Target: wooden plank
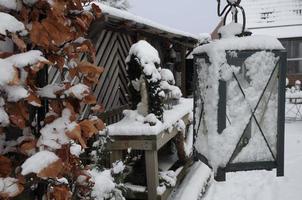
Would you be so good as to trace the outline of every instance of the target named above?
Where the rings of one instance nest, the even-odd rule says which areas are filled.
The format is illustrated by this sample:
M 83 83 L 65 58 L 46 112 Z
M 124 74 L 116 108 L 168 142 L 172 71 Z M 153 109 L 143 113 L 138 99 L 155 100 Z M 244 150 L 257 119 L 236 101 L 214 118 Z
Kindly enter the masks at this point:
M 155 141 L 149 140 L 122 140 L 116 141 L 116 140 L 109 144 L 108 143 L 108 148 L 111 150 L 126 150 L 129 148 L 133 149 L 134 150 L 156 150 L 156 145 Z
M 163 132 L 157 135 L 156 144 L 156 146 L 157 150 L 161 148 L 163 146 L 169 141 L 173 138 L 178 134 L 178 130 L 175 128 L 173 128 L 172 132 L 163 131 Z M 189 118 L 189 114 L 186 114 L 182 119 L 186 125 L 189 123 L 188 118 Z
M 145 151 L 146 170 L 147 181 L 148 199 L 149 200 L 156 200 L 157 198 L 157 188 L 159 184 L 158 169 L 158 158 L 157 151 L 151 151 L 147 150 L 149 151 Z
M 181 49 L 180 55 L 181 53 L 181 90 L 184 97 L 188 96 L 187 95 L 186 86 L 186 49 L 187 48 L 183 47 Z

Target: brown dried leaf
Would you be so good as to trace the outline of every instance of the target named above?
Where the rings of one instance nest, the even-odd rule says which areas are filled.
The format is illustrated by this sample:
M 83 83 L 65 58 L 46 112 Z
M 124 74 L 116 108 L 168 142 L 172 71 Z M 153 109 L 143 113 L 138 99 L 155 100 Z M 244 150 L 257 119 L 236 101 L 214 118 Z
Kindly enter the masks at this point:
M 50 54 L 52 55 L 48 55 L 47 58 L 50 62 L 51 62 L 57 67 L 61 70 L 62 70 L 64 66 L 65 60 L 63 56 L 56 55 L 54 54 Z
M 18 181 L 19 180 L 15 180 L 12 178 L 7 177 L 6 179 L 12 179 L 8 181 L 8 185 L 4 185 L 1 192 L 0 193 L 0 199 L 10 199 L 17 196 L 23 192 L 24 188 Z M 14 188 L 14 190 L 11 190 L 11 188 Z
M 48 49 L 50 45 L 50 41 L 49 36 L 47 32 L 41 23 L 37 22 L 33 22 L 31 31 L 30 32 L 30 37 L 32 42 L 36 45 L 41 46 Z
M 61 115 L 63 108 L 64 110 L 63 102 L 59 100 L 51 100 L 50 102 L 50 106 L 52 109 L 52 111 L 59 115 Z
M 12 85 L 19 85 L 20 81 L 19 75 L 19 71 L 15 68 L 14 69 L 15 73 L 14 74 L 14 78 L 7 84 Z
M 20 152 L 24 154 L 30 156 L 28 155 L 32 155 L 30 154 L 35 151 L 36 147 L 36 145 L 37 141 L 35 140 L 30 140 L 32 141 L 23 142 L 25 143 L 21 144 L 20 148 Z
M 30 92 L 30 95 L 26 98 L 29 104 L 31 104 L 31 105 L 36 107 L 40 107 L 42 106 L 42 102 L 41 101 L 34 93 Z
M 0 58 L 4 59 L 13 55 L 15 55 L 13 53 L 9 52 L 0 52 Z
M 12 171 L 12 164 L 9 158 L 8 158 L 4 156 L 0 155 L 0 177 L 6 177 L 10 175 Z
M 82 148 L 86 148 L 87 147 L 85 142 L 83 138 L 82 137 L 81 132 L 81 128 L 78 124 L 71 130 L 66 132 L 66 134 L 69 138 L 74 140 L 80 143 L 82 147 Z
M 95 127 L 93 122 L 89 120 L 84 120 L 79 123 L 79 124 L 81 128 L 82 134 L 85 138 L 89 139 L 90 138 L 99 131 L 98 130 L 96 127 Z
M 94 120 L 94 124 L 96 128 L 100 131 L 103 131 L 101 130 L 105 129 L 106 125 L 105 124 L 101 119 L 96 119 L 98 120 Z
M 102 11 L 99 6 L 98 6 L 93 3 L 92 4 L 91 6 L 92 10 L 93 13 L 96 18 L 100 18 L 103 14 L 102 15 Z
M 38 177 L 43 178 L 54 178 L 58 177 L 58 176 L 61 172 L 63 168 L 63 164 L 61 160 L 60 159 L 55 162 L 49 165 L 49 166 L 45 168 L 37 174 Z
M 21 102 L 17 102 L 19 103 L 8 103 L 6 104 L 7 110 L 8 115 L 11 122 L 12 123 L 21 129 L 25 128 L 26 126 L 26 121 L 30 120 L 29 119 L 29 112 L 26 104 Z
M 16 45 L 21 52 L 25 52 L 27 48 L 27 46 L 23 40 L 19 38 L 17 34 L 13 33 L 12 34 L 12 40 Z
M 50 193 L 51 199 L 56 200 L 71 200 L 72 194 L 71 196 L 71 191 L 69 190 L 67 186 L 63 185 L 59 185 L 61 186 L 54 186 L 52 192 Z
M 83 103 L 86 104 L 90 105 L 95 104 L 96 104 L 96 97 L 93 95 L 87 95 L 89 96 L 85 96 L 83 100 Z
M 97 66 L 87 62 L 83 62 L 79 63 L 79 64 L 77 68 L 78 69 L 80 73 L 85 74 L 90 74 L 95 76 L 99 76 L 104 70 L 104 68 L 102 67 Z

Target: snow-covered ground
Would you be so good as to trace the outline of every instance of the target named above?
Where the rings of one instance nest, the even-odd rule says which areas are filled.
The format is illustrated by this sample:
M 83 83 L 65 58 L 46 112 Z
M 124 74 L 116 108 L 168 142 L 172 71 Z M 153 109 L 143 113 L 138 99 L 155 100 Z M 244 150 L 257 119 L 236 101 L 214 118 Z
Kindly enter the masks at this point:
M 253 171 L 247 172 L 227 173 L 227 182 L 214 182 L 210 188 L 204 200 L 302 200 L 302 131 L 302 121 L 290 122 L 292 123 L 287 122 L 285 127 L 286 129 L 285 133 L 286 137 L 285 144 L 285 177 L 276 177 L 276 171 Z
M 219 182 L 213 181 L 206 193 L 201 200 L 302 200 L 302 129 L 302 121 L 300 120 L 295 121 L 291 120 L 287 120 L 285 127 L 285 177 L 276 177 L 276 170 L 269 171 L 263 170 L 259 171 L 255 171 L 227 173 L 226 182 Z M 170 200 L 200 200 L 201 187 L 205 182 L 209 173 L 208 169 L 204 164 L 196 163 L 192 167 L 189 173 L 179 187 L 175 189 L 175 193 L 171 195 Z M 287 104 L 287 112 L 292 106 Z M 288 116 L 291 112 L 296 109 L 296 107 L 287 113 Z

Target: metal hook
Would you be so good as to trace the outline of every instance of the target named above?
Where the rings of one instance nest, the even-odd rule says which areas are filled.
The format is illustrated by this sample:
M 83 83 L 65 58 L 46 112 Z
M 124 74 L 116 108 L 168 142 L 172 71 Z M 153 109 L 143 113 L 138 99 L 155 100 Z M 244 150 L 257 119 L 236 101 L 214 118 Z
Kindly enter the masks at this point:
M 233 9 L 235 9 L 235 12 L 232 12 L 233 16 L 232 19 L 233 19 L 235 23 L 237 23 L 238 15 L 238 8 L 240 9 L 243 17 L 243 22 L 241 34 L 237 35 L 240 36 L 240 37 L 243 36 L 251 35 L 251 33 L 249 32 L 245 32 L 246 24 L 246 17 L 245 12 L 242 6 L 240 6 L 241 0 L 234 1 L 228 0 L 227 0 L 227 4 L 221 12 L 221 0 L 217 0 L 218 5 L 217 8 L 217 13 L 219 17 L 223 16 L 225 14 L 224 18 L 223 19 L 223 25 L 227 24 L 226 23 L 227 17 L 232 10 Z

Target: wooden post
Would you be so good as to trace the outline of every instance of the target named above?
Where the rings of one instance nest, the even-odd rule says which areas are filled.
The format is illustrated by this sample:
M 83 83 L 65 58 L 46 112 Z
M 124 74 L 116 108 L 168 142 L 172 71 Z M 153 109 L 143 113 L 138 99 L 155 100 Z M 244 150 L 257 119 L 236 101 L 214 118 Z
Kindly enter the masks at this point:
M 147 151 L 145 151 L 146 171 L 147 181 L 148 199 L 149 200 L 156 200 L 157 198 L 157 188 L 159 184 L 158 171 L 158 158 L 157 151 L 149 150 Z
M 181 53 L 180 51 L 181 57 L 181 61 L 180 65 L 181 69 L 181 90 L 184 97 L 188 96 L 187 95 L 186 88 L 186 49 L 185 47 L 181 47 Z

